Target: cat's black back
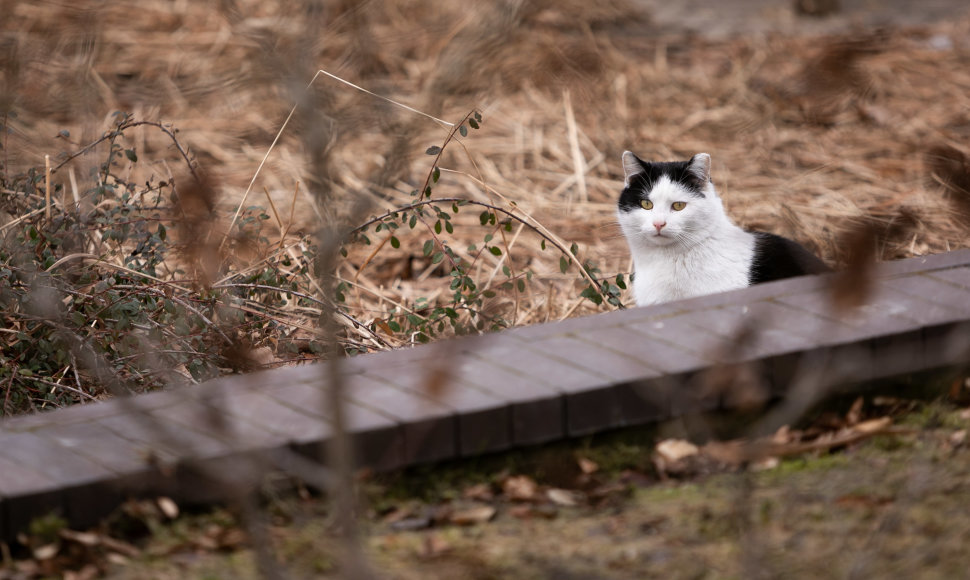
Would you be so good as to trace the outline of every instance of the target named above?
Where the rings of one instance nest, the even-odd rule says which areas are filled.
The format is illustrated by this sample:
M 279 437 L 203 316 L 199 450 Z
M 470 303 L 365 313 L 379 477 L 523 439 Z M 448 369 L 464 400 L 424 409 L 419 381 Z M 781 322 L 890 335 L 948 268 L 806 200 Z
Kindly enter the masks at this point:
M 761 232 L 753 232 L 755 239 L 755 248 L 749 275 L 749 281 L 751 285 L 798 276 L 829 272 L 830 268 L 820 259 L 798 243 L 786 238 L 773 234 Z

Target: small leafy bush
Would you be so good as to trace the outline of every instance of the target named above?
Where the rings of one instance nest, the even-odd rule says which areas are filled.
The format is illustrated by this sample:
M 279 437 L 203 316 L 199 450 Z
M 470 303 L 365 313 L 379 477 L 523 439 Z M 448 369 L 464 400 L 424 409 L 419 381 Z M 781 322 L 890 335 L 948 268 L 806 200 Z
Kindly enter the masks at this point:
M 375 245 L 372 257 L 386 248 L 401 250 L 401 232 L 414 230 L 426 233 L 417 254 L 439 272 L 448 289 L 434 298 L 418 298 L 411 305 L 395 304 L 372 313 L 347 300 L 351 282 L 338 279 L 329 296 L 315 269 L 321 256 L 312 238 L 273 230 L 269 213 L 257 206 L 241 208 L 231 220 L 216 209 L 214 187 L 181 146 L 174 128 L 117 113 L 113 127 L 94 143 L 61 158 L 51 170 L 33 169 L 14 176 L 0 170 L 0 208 L 13 218 L 0 226 L 0 412 L 4 415 L 205 380 L 227 373 L 318 358 L 337 344 L 348 354 L 500 329 L 510 325 L 509 311 L 537 275 L 510 256 L 509 236 L 513 228 L 530 230 L 544 250 L 559 251 L 562 274 L 575 267 L 586 284 L 580 295 L 594 303 L 618 306 L 624 277 L 604 278 L 592 262 L 578 260 L 579 246 L 566 244 L 515 206 L 456 197 L 433 197 L 442 172 L 441 155 L 458 134 L 464 138 L 484 121 L 475 110 L 458 122 L 443 143 L 425 150 L 434 159 L 421 187 L 411 192 L 412 202 L 349 227 L 342 255 L 354 244 Z M 167 135 L 185 160 L 185 177 L 134 183 L 124 177 L 139 160 L 138 151 L 127 145 L 126 130 L 147 125 Z M 49 177 L 79 155 L 99 152 L 103 156 L 71 203 Z M 337 336 L 321 336 L 319 317 L 332 315 L 346 322 Z M 485 256 L 500 259 L 498 283 L 485 278 L 479 265 Z M 480 243 L 465 245 L 456 235 L 456 227 L 481 227 Z M 477 226 L 455 226 L 459 212 L 477 214 Z
M 454 126 L 443 144 L 428 147 L 425 152 L 433 161 L 422 186 L 410 192 L 413 202 L 369 219 L 351 230 L 351 243 L 374 245 L 369 233 L 382 237 L 375 254 L 387 245 L 395 249 L 400 247 L 399 230 L 423 230 L 427 236 L 421 245 L 421 254 L 432 266 L 440 264 L 449 285 L 447 299 L 432 303 L 422 298 L 417 299 L 411 308 L 393 306 L 369 325 L 371 331 L 398 338 L 405 342 L 427 342 L 443 334 L 470 334 L 501 329 L 510 326 L 501 304 L 516 304 L 516 294 L 522 294 L 536 275 L 531 269 L 516 269 L 512 258 L 501 264 L 502 282 L 491 288 L 473 275 L 485 253 L 498 258 L 509 253 L 508 236 L 516 226 L 525 227 L 537 237 L 542 251 L 552 248 L 560 252 L 559 268 L 563 274 L 577 266 L 586 285 L 579 295 L 595 304 L 621 307 L 620 294 L 626 287 L 622 274 L 606 279 L 591 260 L 578 260 L 579 246 L 574 243 L 567 249 L 564 243 L 512 204 L 503 205 L 458 197 L 434 197 L 434 190 L 441 176 L 440 162 L 445 150 L 457 135 L 467 137 L 470 129 L 478 129 L 483 121 L 479 111 L 472 111 Z M 482 242 L 468 245 L 463 253 L 464 259 L 455 248 L 455 217 L 462 211 L 477 213 Z M 346 281 L 337 286 L 337 301 L 345 304 Z M 504 300 L 495 300 L 501 292 Z
M 272 340 L 280 353 L 305 351 L 309 335 L 295 332 L 290 313 L 277 311 L 290 305 L 320 305 L 309 293 L 313 246 L 311 240 L 300 240 L 305 250 L 295 262 L 291 254 L 265 251 L 270 245 L 263 228 L 269 217 L 260 207 L 245 208 L 222 252 L 201 237 L 219 217 L 209 212 L 189 216 L 186 201 L 178 197 L 208 188 L 186 156 L 189 186 L 178 187 L 170 181 L 128 182 L 121 177 L 121 167 L 138 161 L 137 152 L 122 145 L 125 131 L 140 124 L 154 125 L 175 138 L 176 131 L 158 124 L 133 121 L 128 115 L 117 114 L 114 128 L 82 152 L 101 145 L 108 150 L 76 204 L 67 205 L 57 202 L 64 192 L 56 189 L 49 204 L 44 171 L 35 169 L 19 175 L 0 174 L 0 207 L 15 218 L 0 229 L 0 383 L 3 387 L 3 415 L 101 397 L 109 390 L 134 392 L 175 384 L 201 381 L 229 372 L 253 367 L 248 349 Z M 242 246 L 255 247 L 263 259 L 255 269 L 234 259 Z M 219 278 L 204 275 L 203 260 L 218 260 L 209 270 Z

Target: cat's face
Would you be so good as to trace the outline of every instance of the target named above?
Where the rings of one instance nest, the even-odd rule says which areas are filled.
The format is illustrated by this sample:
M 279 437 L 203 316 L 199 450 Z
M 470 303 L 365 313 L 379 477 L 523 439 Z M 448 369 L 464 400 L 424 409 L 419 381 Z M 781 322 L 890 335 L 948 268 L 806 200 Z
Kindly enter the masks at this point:
M 721 202 L 710 180 L 710 156 L 705 153 L 696 154 L 690 161 L 676 162 L 644 162 L 628 150 L 622 157 L 625 177 L 625 185 L 618 202 L 618 220 L 631 246 L 654 247 L 679 245 L 689 248 L 705 239 L 712 227 L 723 214 Z

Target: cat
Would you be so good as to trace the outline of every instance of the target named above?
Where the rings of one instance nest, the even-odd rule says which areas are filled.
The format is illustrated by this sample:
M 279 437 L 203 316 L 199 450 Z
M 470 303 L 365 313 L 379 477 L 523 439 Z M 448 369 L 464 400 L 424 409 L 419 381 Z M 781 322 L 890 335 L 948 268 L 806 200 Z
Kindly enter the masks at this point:
M 669 162 L 646 162 L 627 150 L 623 155 L 624 187 L 618 201 L 618 221 L 629 245 L 634 264 L 633 293 L 638 307 L 736 289 L 774 280 L 829 271 L 825 263 L 795 241 L 770 233 L 746 231 L 734 224 L 724 211 L 721 199 L 710 177 L 711 157 L 705 153 L 696 154 L 689 161 Z

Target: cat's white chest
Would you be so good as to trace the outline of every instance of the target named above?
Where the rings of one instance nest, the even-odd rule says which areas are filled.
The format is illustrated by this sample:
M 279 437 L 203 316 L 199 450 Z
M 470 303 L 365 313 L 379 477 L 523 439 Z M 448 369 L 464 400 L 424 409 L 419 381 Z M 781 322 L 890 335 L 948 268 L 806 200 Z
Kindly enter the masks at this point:
M 643 306 L 747 287 L 749 283 L 750 267 L 754 249 L 754 238 L 738 229 L 722 240 L 711 240 L 702 246 L 687 250 L 681 247 L 638 248 L 634 251 L 635 273 L 633 292 L 637 305 Z

